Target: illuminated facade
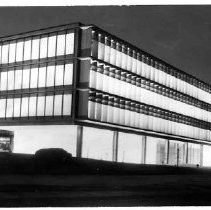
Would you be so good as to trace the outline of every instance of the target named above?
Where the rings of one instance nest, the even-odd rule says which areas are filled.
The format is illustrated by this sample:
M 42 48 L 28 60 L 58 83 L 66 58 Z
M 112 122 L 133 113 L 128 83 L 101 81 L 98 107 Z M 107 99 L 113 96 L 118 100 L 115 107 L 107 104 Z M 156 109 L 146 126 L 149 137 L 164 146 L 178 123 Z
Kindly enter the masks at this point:
M 92 157 L 91 153 L 87 155 L 83 148 L 86 139 L 104 139 L 104 141 L 111 141 L 111 148 L 107 158 L 100 158 L 116 161 L 144 163 L 180 165 L 189 164 L 202 164 L 203 152 L 202 148 L 203 144 L 209 145 L 211 140 L 211 86 L 120 39 L 92 25 L 88 26 L 76 23 L 1 38 L 0 53 L 1 51 L 0 96 L 0 125 L 27 124 L 65 124 L 76 125 L 77 151 L 75 155 Z M 123 148 L 126 141 L 128 145 L 134 141 L 141 142 L 137 152 L 137 160 L 133 162 L 130 158 L 136 148 L 134 146 Z

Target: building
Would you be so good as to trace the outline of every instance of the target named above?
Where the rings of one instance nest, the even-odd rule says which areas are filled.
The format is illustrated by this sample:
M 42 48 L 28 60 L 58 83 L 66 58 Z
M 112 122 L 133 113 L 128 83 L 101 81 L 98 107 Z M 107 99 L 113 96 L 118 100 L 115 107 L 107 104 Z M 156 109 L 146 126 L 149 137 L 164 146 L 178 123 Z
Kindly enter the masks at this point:
M 4 130 L 0 130 L 0 152 L 12 152 L 13 150 L 13 149 L 14 143 L 13 145 L 14 133 L 12 131 Z
M 28 125 L 65 124 L 74 127 L 72 137 L 76 138 L 77 146 L 76 156 L 81 157 L 91 157 L 91 154 L 84 154 L 83 149 L 85 139 L 100 140 L 111 142 L 110 152 L 112 161 L 130 162 L 127 154 L 138 150 L 137 163 L 181 165 L 189 164 L 202 165 L 203 157 L 203 145 L 210 145 L 211 135 L 211 86 L 196 78 L 147 53 L 125 41 L 93 25 L 85 25 L 78 23 L 74 23 L 0 38 L 0 66 L 1 70 L 0 77 L 0 125 Z M 132 142 L 134 141 L 140 142 L 140 148 L 124 147 L 124 142 Z M 121 143 L 123 150 L 118 149 Z

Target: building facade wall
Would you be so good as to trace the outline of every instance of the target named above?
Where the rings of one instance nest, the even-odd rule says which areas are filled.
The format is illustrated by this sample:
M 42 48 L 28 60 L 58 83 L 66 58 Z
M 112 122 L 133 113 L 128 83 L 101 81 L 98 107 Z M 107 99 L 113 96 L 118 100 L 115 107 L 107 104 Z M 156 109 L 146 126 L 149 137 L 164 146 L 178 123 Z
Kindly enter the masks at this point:
M 187 163 L 194 164 L 200 164 L 200 151 L 198 144 L 209 144 L 211 137 L 211 86 L 186 73 L 181 71 L 159 59 L 104 31 L 94 26 L 85 26 L 81 24 L 70 24 L 7 37 L 0 39 L 0 125 L 29 124 L 69 124 L 80 125 L 83 132 L 77 139 L 81 141 L 84 134 L 84 142 L 79 142 L 80 148 L 75 153 L 84 156 L 109 160 L 117 159 L 117 161 L 156 164 L 182 165 Z M 113 135 L 114 131 L 118 132 L 118 145 L 122 145 L 115 154 L 115 158 L 108 152 L 112 150 L 112 140 L 108 140 L 109 144 L 105 146 L 107 155 L 94 156 L 94 149 L 88 145 L 101 144 L 100 140 L 105 143 L 105 138 L 114 139 Z M 92 130 L 86 127 L 86 122 L 95 128 L 99 125 L 104 126 L 106 135 L 93 136 Z M 130 158 L 136 153 L 135 158 Z M 89 139 L 93 140 L 89 144 Z
M 38 31 L 33 33 L 27 33 L 17 36 L 0 39 L 0 89 L 1 93 L 0 102 L 0 121 L 2 124 L 9 123 L 13 124 L 16 122 L 20 124 L 25 121 L 25 123 L 33 122 L 38 120 L 47 122 L 50 121 L 57 121 L 61 118 L 71 118 L 72 99 L 73 87 L 73 76 L 75 45 L 75 31 L 74 27 L 68 26 L 51 29 Z
M 173 135 L 191 138 L 197 140 L 211 141 L 210 123 L 211 119 L 211 101 L 210 86 L 191 76 L 174 68 L 158 59 L 151 56 L 123 41 L 99 29 L 91 28 L 92 38 L 90 42 L 91 56 L 87 54 L 87 60 L 81 62 L 86 64 L 87 71 L 89 71 L 89 80 L 86 88 L 89 89 L 89 98 L 87 114 L 90 120 L 112 124 L 153 131 Z

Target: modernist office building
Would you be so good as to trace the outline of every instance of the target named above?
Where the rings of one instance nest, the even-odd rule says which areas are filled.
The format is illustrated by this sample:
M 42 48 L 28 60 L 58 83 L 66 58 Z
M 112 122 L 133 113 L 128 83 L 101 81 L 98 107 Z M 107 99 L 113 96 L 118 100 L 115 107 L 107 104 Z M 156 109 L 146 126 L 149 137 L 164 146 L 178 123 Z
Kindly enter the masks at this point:
M 116 37 L 93 25 L 83 25 L 79 23 L 75 23 L 4 37 L 0 39 L 1 44 L 0 49 L 0 125 L 66 124 L 72 126 L 72 136 L 76 141 L 76 156 L 81 157 L 87 156 L 83 152 L 84 143 L 87 139 L 106 141 L 111 143 L 110 152 L 112 161 L 120 161 L 129 162 L 126 154 L 138 150 L 136 163 L 169 164 L 173 165 L 196 164 L 202 164 L 203 154 L 202 146 L 211 144 L 211 86 L 128 43 Z M 138 148 L 133 146 L 134 140 L 140 143 Z M 122 145 L 124 151 L 120 151 L 119 145 Z

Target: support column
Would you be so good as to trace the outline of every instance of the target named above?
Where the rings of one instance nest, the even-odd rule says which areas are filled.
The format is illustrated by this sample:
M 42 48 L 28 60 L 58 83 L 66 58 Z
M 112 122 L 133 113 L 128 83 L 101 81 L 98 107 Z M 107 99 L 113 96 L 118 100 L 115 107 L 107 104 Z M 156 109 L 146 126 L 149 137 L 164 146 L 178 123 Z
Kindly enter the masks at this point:
M 186 148 L 186 163 L 187 165 L 189 161 L 188 158 L 188 143 L 187 141 Z
M 170 140 L 167 140 L 167 164 L 169 164 L 169 150 L 170 144 Z
M 77 138 L 76 153 L 76 157 L 82 158 L 80 157 L 82 157 L 82 153 L 83 139 L 83 126 L 77 126 Z
M 10 141 L 10 153 L 12 153 L 14 149 L 14 136 L 15 135 L 11 136 Z
M 177 166 L 179 166 L 179 144 L 175 144 L 177 145 Z
M 142 164 L 146 164 L 146 154 L 147 140 L 147 136 L 142 136 L 142 153 L 141 162 Z
M 201 143 L 200 148 L 200 166 L 203 166 L 203 145 Z
M 118 160 L 118 138 L 119 134 L 118 131 L 114 131 L 113 134 L 113 138 L 112 153 L 112 160 L 113 162 L 117 162 Z

